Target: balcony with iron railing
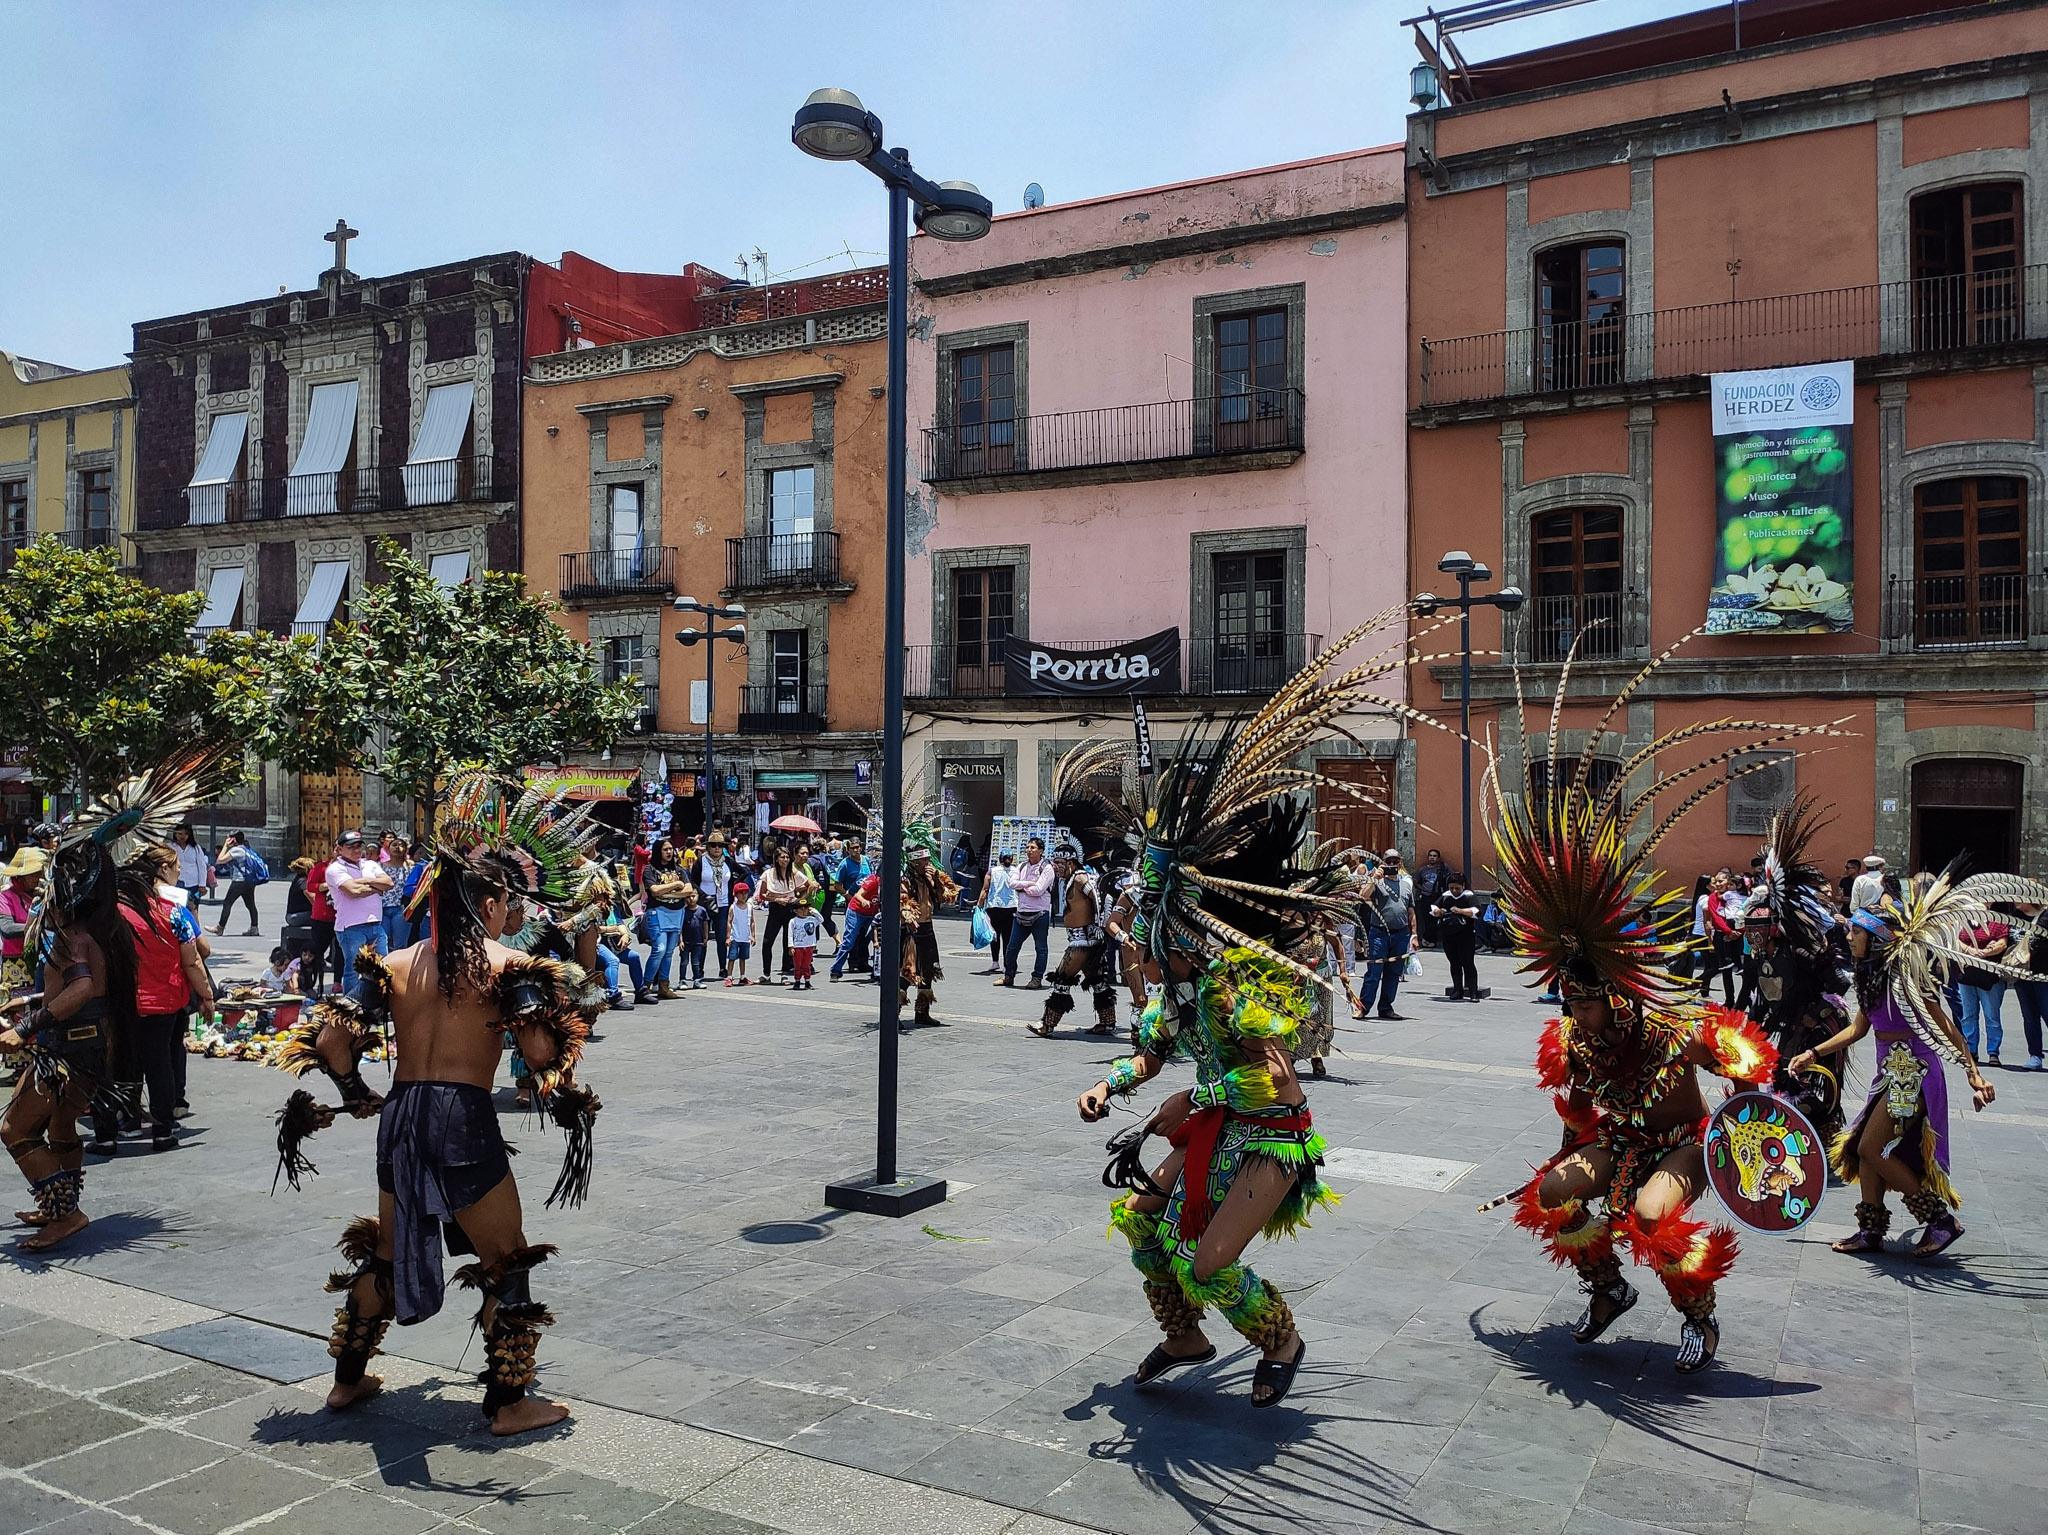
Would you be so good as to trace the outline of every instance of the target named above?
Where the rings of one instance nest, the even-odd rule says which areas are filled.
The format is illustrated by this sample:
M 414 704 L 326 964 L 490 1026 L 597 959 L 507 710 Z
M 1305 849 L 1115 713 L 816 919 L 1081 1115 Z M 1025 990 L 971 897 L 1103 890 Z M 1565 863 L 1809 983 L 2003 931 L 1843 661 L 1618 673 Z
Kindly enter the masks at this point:
M 580 603 L 619 597 L 669 598 L 677 594 L 677 546 L 642 546 L 633 548 L 594 550 L 564 553 L 560 557 L 559 595 L 565 603 Z
M 1555 323 L 1419 342 L 1419 403 L 1426 407 L 1611 389 L 1725 372 L 1852 359 L 1985 352 L 2048 340 L 2048 265 L 1938 277 L 1679 307 L 1594 321 Z
M 1159 690 L 1167 694 L 1188 697 L 1264 696 L 1273 692 L 1319 652 L 1323 636 L 1297 633 L 1270 633 L 1239 637 L 1194 636 L 1182 639 L 1179 686 Z M 906 649 L 905 697 L 929 699 L 999 699 L 1014 696 L 1045 697 L 1041 694 L 1011 695 L 1005 674 L 1008 648 L 1031 643 L 1020 635 L 1008 639 L 971 645 L 913 646 Z M 1127 640 L 1040 640 L 1052 648 L 1087 651 L 1118 647 Z
M 816 733 L 826 729 L 826 687 L 822 684 L 773 683 L 742 688 L 738 728 L 742 733 L 787 734 Z
M 2014 573 L 1897 577 L 1888 580 L 1885 595 L 1885 637 L 1904 644 L 1916 651 L 1963 651 L 2021 649 L 2048 637 L 2048 573 Z
M 887 269 L 876 268 L 770 285 L 739 287 L 701 297 L 698 302 L 700 327 L 713 329 L 846 308 L 886 303 L 888 292 Z
M 750 535 L 726 539 L 726 590 L 734 593 L 782 589 L 842 586 L 839 533 L 820 530 L 804 533 Z
M 176 488 L 154 511 L 150 527 L 247 523 L 281 518 L 407 512 L 443 505 L 512 501 L 517 491 L 512 463 L 498 456 L 474 456 L 417 463 L 359 465 L 328 473 L 259 477 Z
M 1612 660 L 1635 654 L 1643 644 L 1640 606 L 1633 591 L 1555 595 L 1531 598 L 1524 604 L 1519 621 L 1524 652 L 1531 661 L 1542 663 L 1563 662 L 1569 654 L 1582 661 Z
M 1216 470 L 1264 468 L 1291 462 L 1305 450 L 1305 394 L 1297 389 L 1276 390 L 1023 416 L 985 424 L 926 428 L 921 478 L 952 491 L 1012 490 L 1027 484 L 1069 484 L 1165 477 Z

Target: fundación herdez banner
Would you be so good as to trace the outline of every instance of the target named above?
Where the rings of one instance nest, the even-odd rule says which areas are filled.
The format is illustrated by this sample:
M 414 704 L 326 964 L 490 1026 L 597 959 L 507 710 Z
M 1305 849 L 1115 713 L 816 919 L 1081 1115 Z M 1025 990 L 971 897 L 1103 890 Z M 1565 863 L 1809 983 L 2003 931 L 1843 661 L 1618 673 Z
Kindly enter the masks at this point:
M 1180 633 L 1177 627 L 1113 646 L 1086 650 L 1049 646 L 1011 635 L 1005 647 L 1006 693 L 1011 696 L 1092 696 L 1176 693 L 1180 687 Z
M 1710 400 L 1716 476 L 1716 548 L 1706 633 L 1845 633 L 1853 627 L 1853 557 L 1850 449 L 1853 408 L 1853 363 L 1838 363 L 1710 375 Z

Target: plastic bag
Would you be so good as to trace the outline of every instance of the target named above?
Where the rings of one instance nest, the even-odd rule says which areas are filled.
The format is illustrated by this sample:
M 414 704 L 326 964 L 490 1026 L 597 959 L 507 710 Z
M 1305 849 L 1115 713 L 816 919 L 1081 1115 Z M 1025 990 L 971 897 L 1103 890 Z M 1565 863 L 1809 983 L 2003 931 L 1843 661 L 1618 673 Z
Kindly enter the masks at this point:
M 1422 975 L 1422 967 L 1418 956 L 1412 950 L 1406 957 L 1403 969 L 1403 977 L 1407 980 L 1419 980 Z
M 971 920 L 970 933 L 972 945 L 977 950 L 986 948 L 993 942 L 993 930 L 985 911 L 977 907 Z

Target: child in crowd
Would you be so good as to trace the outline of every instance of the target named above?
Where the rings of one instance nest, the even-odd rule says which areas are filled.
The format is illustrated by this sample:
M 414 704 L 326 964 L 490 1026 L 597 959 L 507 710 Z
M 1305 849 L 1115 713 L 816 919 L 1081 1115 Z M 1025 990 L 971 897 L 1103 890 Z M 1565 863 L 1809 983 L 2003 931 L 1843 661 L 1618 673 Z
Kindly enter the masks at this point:
M 302 961 L 281 946 L 271 951 L 268 967 L 259 978 L 259 984 L 268 989 L 279 993 L 290 994 L 296 991 Z
M 822 925 L 820 915 L 812 907 L 804 907 L 789 925 L 789 944 L 792 955 L 792 990 L 814 990 L 813 978 L 815 953 Z
M 678 972 L 679 987 L 683 989 L 704 989 L 703 977 L 709 916 L 700 902 L 698 889 L 691 885 L 686 890 L 679 940 L 682 957 Z
M 754 910 L 750 900 L 750 885 L 744 881 L 736 881 L 732 888 L 732 904 L 728 912 L 727 949 L 731 972 L 725 981 L 727 987 L 749 985 L 746 966 L 751 949 L 751 934 Z

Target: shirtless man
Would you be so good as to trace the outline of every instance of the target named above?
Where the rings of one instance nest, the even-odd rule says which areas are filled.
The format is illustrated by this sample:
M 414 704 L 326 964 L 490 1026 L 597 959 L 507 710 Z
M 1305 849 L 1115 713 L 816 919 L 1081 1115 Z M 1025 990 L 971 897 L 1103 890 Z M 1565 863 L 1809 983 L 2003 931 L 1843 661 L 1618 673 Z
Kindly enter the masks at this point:
M 495 1435 L 508 1436 L 544 1427 L 568 1417 L 567 1407 L 528 1393 L 539 1329 L 553 1319 L 529 1294 L 528 1274 L 552 1249 L 527 1245 L 518 1190 L 491 1097 L 509 1015 L 524 1012 L 506 974 L 533 962 L 499 942 L 523 874 L 514 861 L 487 851 L 461 861 L 444 854 L 436 874 L 434 938 L 390 957 L 389 1004 L 396 1035 L 396 1081 L 380 1111 L 377 1219 L 353 1223 L 340 1246 L 359 1266 L 330 1286 L 345 1293 L 330 1349 L 337 1361 L 328 1407 L 343 1410 L 377 1392 L 382 1381 L 364 1370 L 393 1317 L 403 1326 L 436 1314 L 444 1298 L 439 1244 L 446 1225 L 451 1247 L 460 1242 L 478 1258 L 456 1277 L 485 1296 L 479 1318 L 488 1351 L 483 1407 Z M 546 1022 L 513 1024 L 520 1054 L 541 1083 L 567 1081 L 558 1036 Z
M 1088 1032 L 1106 1036 L 1116 1029 L 1115 988 L 1109 983 L 1105 966 L 1106 936 L 1095 878 L 1082 869 L 1079 849 L 1064 841 L 1054 851 L 1052 859 L 1067 945 L 1057 968 L 1051 974 L 1052 993 L 1046 1000 L 1041 1021 L 1030 1030 L 1041 1037 L 1050 1037 L 1061 1019 L 1074 1008 L 1073 988 L 1078 981 L 1090 987 L 1097 1020 Z

